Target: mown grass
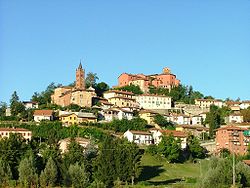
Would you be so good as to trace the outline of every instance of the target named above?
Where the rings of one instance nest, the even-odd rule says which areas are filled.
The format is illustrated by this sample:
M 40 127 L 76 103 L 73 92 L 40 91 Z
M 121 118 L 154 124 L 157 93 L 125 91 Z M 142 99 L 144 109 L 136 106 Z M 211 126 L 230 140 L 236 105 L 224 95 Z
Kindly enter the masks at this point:
M 142 158 L 141 164 L 142 166 L 142 172 L 138 182 L 136 186 L 137 188 L 142 187 L 170 187 L 182 188 L 197 187 L 201 174 L 205 172 L 207 168 L 207 160 L 202 160 L 200 163 L 199 161 L 195 162 L 187 162 L 182 164 L 178 163 L 172 164 L 174 163 L 169 163 L 164 159 L 160 157 L 152 156 L 149 154 L 145 153 Z

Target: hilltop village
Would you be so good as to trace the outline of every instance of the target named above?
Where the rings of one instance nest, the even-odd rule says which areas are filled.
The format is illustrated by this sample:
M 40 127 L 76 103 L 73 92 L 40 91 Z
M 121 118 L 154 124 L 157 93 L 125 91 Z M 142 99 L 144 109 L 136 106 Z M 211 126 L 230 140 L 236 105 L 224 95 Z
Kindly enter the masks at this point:
M 0 110 L 1 116 L 0 139 L 8 138 L 14 133 L 18 133 L 27 141 L 37 140 L 40 144 L 44 142 L 51 149 L 50 143 L 56 143 L 62 153 L 66 153 L 70 150 L 69 146 L 73 139 L 85 151 L 90 146 L 96 148 L 106 148 L 110 144 L 98 146 L 98 143 L 102 143 L 106 135 L 133 143 L 137 147 L 154 155 L 165 156 L 169 162 L 178 162 L 190 159 L 203 159 L 209 156 L 220 156 L 226 153 L 241 156 L 249 156 L 250 129 L 250 101 L 215 99 L 211 96 L 205 96 L 191 87 L 183 86 L 177 76 L 171 72 L 170 68 L 164 67 L 161 73 L 148 75 L 123 73 L 117 79 L 118 85 L 111 88 L 104 82 L 96 83 L 98 76 L 93 73 L 86 74 L 81 62 L 76 70 L 74 83 L 66 86 L 52 84 L 43 92 L 34 94 L 31 101 L 20 101 L 16 91 L 12 95 L 10 107 L 2 105 Z M 119 181 L 123 184 L 128 181 L 134 182 L 140 176 L 129 176 L 123 180 L 119 175 Z M 113 186 L 117 177 L 115 175 L 112 180 L 98 179 L 106 185 Z M 56 180 L 53 185 L 66 185 Z M 250 165 L 250 160 L 244 160 L 244 164 Z M 14 180 L 21 176 L 14 175 Z M 167 153 L 166 147 L 172 152 Z M 92 170 L 89 174 L 96 174 Z M 17 173 L 14 169 L 11 173 Z M 89 184 L 93 181 L 89 179 Z M 176 153 L 172 153 L 173 149 Z

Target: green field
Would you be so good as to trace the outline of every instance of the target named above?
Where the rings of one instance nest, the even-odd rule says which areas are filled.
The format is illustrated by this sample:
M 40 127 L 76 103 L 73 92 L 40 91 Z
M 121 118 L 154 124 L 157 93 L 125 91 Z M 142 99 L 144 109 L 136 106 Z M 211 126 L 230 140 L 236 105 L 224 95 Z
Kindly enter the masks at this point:
M 169 163 L 165 160 L 159 157 L 155 157 L 148 154 L 144 154 L 142 158 L 141 164 L 142 166 L 142 172 L 136 187 L 186 187 L 197 187 L 197 182 L 198 182 L 201 175 L 206 170 L 207 166 L 207 160 L 204 160 L 200 162 L 202 163 L 196 162 L 197 163 L 188 162 L 181 164 L 171 164 Z

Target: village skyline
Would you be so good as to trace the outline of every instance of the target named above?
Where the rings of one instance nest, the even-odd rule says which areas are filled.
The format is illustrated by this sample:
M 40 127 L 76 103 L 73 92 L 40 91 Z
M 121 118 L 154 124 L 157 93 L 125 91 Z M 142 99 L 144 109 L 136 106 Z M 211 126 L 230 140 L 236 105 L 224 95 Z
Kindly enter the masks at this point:
M 51 82 L 60 83 L 66 85 L 74 81 L 74 71 L 81 59 L 86 72 L 96 73 L 100 81 L 106 82 L 111 87 L 117 84 L 117 77 L 124 72 L 135 74 L 139 73 L 148 74 L 160 73 L 164 67 L 169 67 L 178 77 L 183 85 L 191 85 L 197 90 L 207 95 L 211 95 L 217 98 L 224 99 L 228 97 L 235 99 L 239 97 L 243 100 L 248 100 L 250 91 L 246 85 L 250 80 L 248 74 L 250 66 L 249 55 L 250 48 L 249 23 L 249 1 L 244 0 L 239 2 L 231 1 L 219 1 L 202 2 L 194 0 L 190 2 L 178 1 L 173 2 L 169 1 L 150 2 L 140 1 L 136 2 L 132 1 L 122 2 L 111 1 L 105 2 L 76 1 L 72 3 L 57 1 L 47 3 L 42 1 L 37 3 L 27 0 L 25 1 L 1 1 L 0 11 L 1 27 L 0 37 L 1 41 L 0 48 L 0 101 L 8 102 L 12 93 L 16 90 L 22 100 L 29 100 L 35 91 L 42 92 Z

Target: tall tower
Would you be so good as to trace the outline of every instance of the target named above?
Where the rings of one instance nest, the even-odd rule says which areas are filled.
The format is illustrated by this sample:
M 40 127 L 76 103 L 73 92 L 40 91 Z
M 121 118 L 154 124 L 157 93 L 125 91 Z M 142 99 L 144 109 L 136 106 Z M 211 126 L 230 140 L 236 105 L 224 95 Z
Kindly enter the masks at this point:
M 85 71 L 82 67 L 81 60 L 79 66 L 76 70 L 76 81 L 75 88 L 78 89 L 85 89 Z

